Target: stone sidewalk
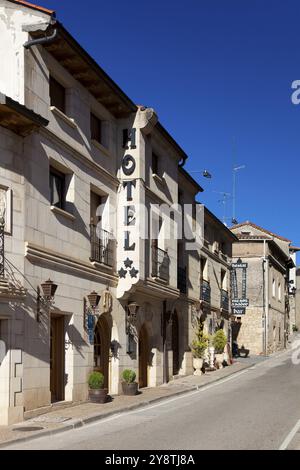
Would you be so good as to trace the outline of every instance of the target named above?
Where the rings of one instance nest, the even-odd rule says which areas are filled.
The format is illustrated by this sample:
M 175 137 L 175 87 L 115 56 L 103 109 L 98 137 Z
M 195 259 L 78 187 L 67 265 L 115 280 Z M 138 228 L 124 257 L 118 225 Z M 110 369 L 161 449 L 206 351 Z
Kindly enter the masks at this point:
M 137 409 L 159 401 L 195 390 L 233 375 L 241 371 L 249 368 L 261 361 L 263 359 L 252 358 L 243 363 L 243 360 L 237 360 L 232 366 L 212 372 L 208 372 L 201 376 L 187 376 L 176 379 L 167 384 L 154 388 L 147 388 L 142 390 L 141 393 L 134 397 L 121 395 L 112 397 L 110 402 L 103 404 L 95 404 L 87 402 L 66 407 L 57 405 L 55 410 L 27 420 L 17 425 L 0 427 L 0 449 L 11 443 L 22 442 L 47 435 L 51 435 L 83 426 L 89 423 L 106 418 L 110 416 L 123 413 Z

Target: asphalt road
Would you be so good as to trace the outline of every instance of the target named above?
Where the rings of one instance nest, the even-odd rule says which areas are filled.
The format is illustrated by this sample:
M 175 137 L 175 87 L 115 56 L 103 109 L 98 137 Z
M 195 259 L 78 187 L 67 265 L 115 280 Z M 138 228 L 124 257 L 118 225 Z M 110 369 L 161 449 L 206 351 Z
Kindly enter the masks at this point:
M 279 357 L 270 359 L 235 375 L 197 391 L 128 413 L 112 417 L 84 427 L 54 436 L 41 438 L 28 442 L 7 447 L 7 449 L 80 449 L 132 450 L 221 449 L 278 449 L 287 447 L 292 448 L 293 442 L 299 438 L 300 416 L 300 365 L 292 365 L 291 352 L 287 352 Z

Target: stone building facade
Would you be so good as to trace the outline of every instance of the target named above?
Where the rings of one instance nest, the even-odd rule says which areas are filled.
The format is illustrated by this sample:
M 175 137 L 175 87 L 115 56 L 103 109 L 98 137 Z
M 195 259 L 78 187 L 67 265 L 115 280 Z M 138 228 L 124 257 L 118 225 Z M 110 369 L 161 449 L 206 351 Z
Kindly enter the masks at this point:
M 290 240 L 275 234 L 249 221 L 235 226 L 231 229 L 239 241 L 233 244 L 233 260 L 247 263 L 246 278 L 246 294 L 249 304 L 245 309 L 245 314 L 236 317 L 233 326 L 233 339 L 237 341 L 239 348 L 249 350 L 250 354 L 268 354 L 284 348 L 290 331 L 289 302 L 289 271 L 295 266 L 290 256 Z
M 193 250 L 187 250 L 186 240 L 179 242 L 167 229 L 176 209 L 186 203 L 196 208 L 195 197 L 202 189 L 183 169 L 187 155 L 160 123 L 153 109 L 136 106 L 92 59 L 60 23 L 56 21 L 54 12 L 22 1 L 0 0 L 0 57 L 5 66 L 0 71 L 0 206 L 5 208 L 5 271 L 0 280 L 0 424 L 14 423 L 30 416 L 33 410 L 44 412 L 57 402 L 78 402 L 87 400 L 87 379 L 91 369 L 102 370 L 110 395 L 121 393 L 121 372 L 126 368 L 135 369 L 140 387 L 157 386 L 178 374 L 185 375 L 193 373 L 190 345 L 192 337 L 192 314 L 201 311 L 208 319 L 208 329 L 223 319 L 228 329 L 229 309 L 227 302 L 229 285 L 228 274 L 233 236 L 209 211 L 204 212 L 207 228 L 205 247 L 198 243 Z M 152 209 L 163 204 L 166 212 L 153 219 Z M 203 270 L 203 258 L 207 258 L 207 278 Z M 206 295 L 202 286 L 206 281 Z

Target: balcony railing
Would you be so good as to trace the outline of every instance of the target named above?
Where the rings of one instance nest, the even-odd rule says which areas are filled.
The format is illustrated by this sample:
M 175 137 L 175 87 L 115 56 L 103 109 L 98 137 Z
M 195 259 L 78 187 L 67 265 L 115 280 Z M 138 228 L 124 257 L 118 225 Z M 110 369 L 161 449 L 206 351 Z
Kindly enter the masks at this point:
M 201 291 L 200 296 L 201 300 L 206 301 L 204 302 L 210 303 L 211 301 L 211 289 L 210 284 L 208 281 L 204 280 L 202 280 L 201 287 Z
M 187 292 L 187 272 L 186 268 L 178 267 L 177 280 L 177 287 L 180 291 L 181 293 L 186 294 Z
M 221 308 L 227 311 L 229 311 L 229 297 L 228 292 L 223 289 L 221 291 Z
M 112 236 L 108 231 L 101 229 L 97 229 L 96 225 L 91 224 L 90 227 L 91 254 L 90 260 L 96 262 L 112 267 L 114 260 L 114 245 L 113 241 Z
M 167 252 L 153 245 L 152 248 L 152 277 L 155 277 L 165 281 L 169 282 L 169 272 L 170 260 Z

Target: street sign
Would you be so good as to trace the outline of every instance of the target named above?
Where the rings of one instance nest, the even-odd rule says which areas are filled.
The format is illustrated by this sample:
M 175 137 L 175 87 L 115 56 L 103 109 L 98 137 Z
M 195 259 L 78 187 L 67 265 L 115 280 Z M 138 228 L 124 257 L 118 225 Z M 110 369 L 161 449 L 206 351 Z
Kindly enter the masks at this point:
M 244 307 L 244 308 L 249 306 L 249 300 L 247 299 L 232 299 L 232 305 L 233 309 L 235 307 L 239 308 Z
M 231 267 L 234 269 L 247 269 L 248 267 L 248 263 L 232 263 Z
M 245 315 L 246 311 L 247 310 L 243 307 L 240 308 L 234 307 L 232 309 L 232 314 L 236 316 L 240 316 Z

